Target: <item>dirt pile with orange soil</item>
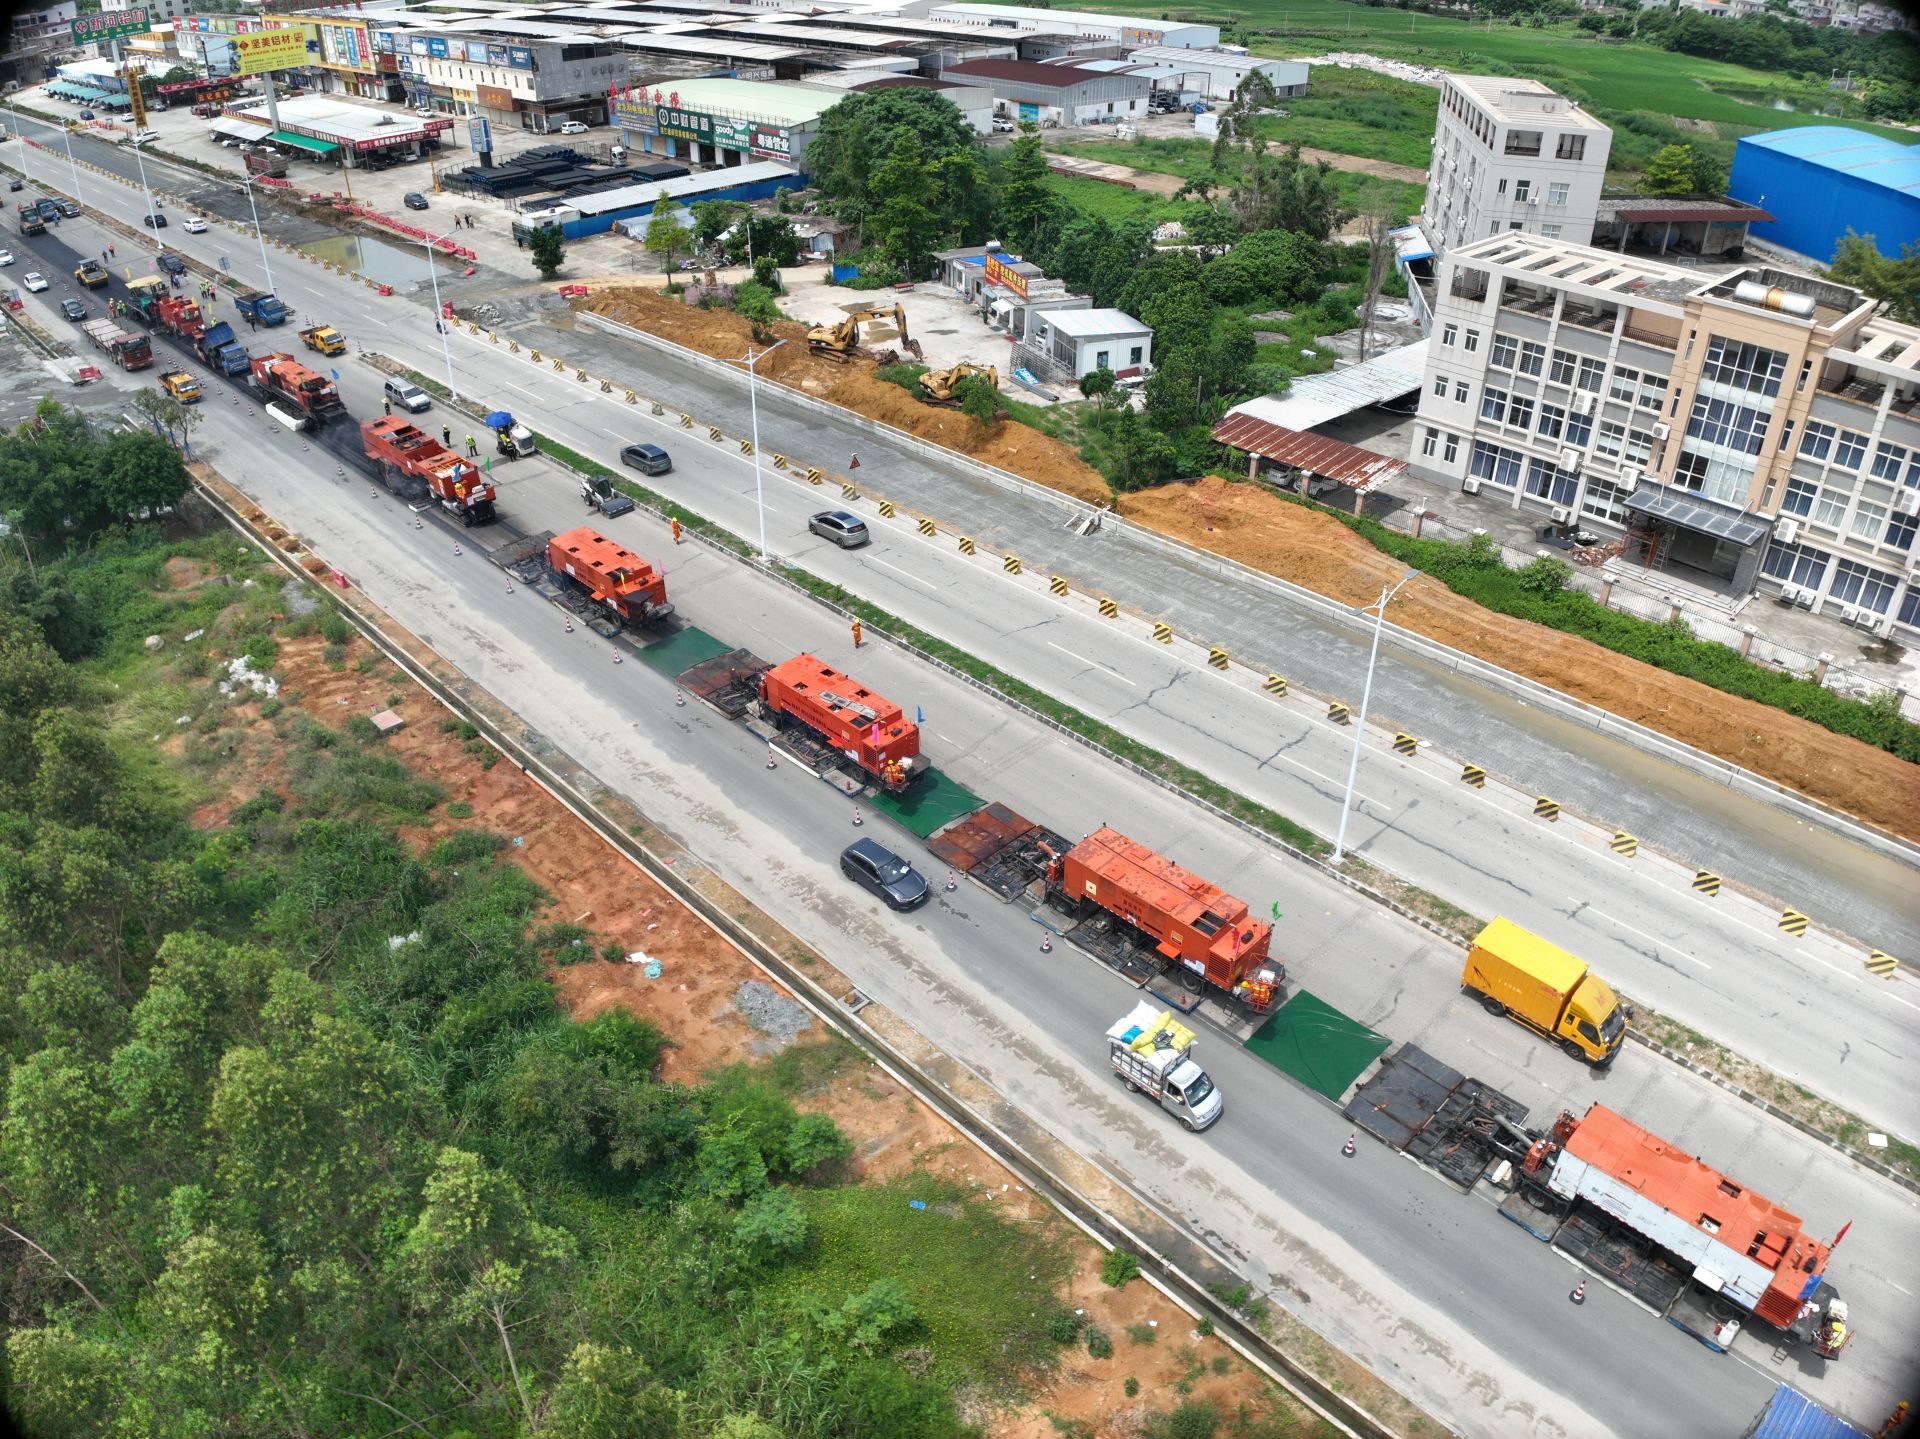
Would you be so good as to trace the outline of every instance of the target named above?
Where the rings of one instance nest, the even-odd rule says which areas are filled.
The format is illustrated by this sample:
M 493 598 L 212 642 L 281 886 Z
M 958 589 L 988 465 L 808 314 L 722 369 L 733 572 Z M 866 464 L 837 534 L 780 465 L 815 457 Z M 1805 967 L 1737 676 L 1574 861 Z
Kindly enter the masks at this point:
M 933 443 L 1090 503 L 1105 503 L 1112 494 L 1103 478 L 1066 445 L 1027 426 L 1007 420 L 987 428 L 957 411 L 926 405 L 898 386 L 873 377 L 871 359 L 856 357 L 844 363 L 810 354 L 805 339 L 808 326 L 784 321 L 772 326 L 776 337 L 788 341 L 759 365 L 759 375 Z M 703 310 L 636 286 L 598 290 L 581 308 L 715 358 L 733 360 L 745 355 L 752 336 L 748 322 L 725 310 Z M 888 340 L 869 334 L 868 349 L 890 348 Z M 839 457 L 794 457 L 818 464 Z
M 1920 770 L 1874 747 L 1770 707 L 1742 699 L 1605 649 L 1589 641 L 1488 610 L 1424 576 L 1403 590 L 1392 611 L 1395 623 L 1741 766 L 1820 802 L 1909 839 L 1920 839 Z M 1330 516 L 1293 504 L 1252 486 L 1211 476 L 1193 484 L 1168 485 L 1123 496 L 1117 506 L 1122 516 L 1155 530 L 1353 605 L 1371 603 L 1404 567 Z M 1403 715 L 1395 718 L 1418 733 L 1417 716 Z

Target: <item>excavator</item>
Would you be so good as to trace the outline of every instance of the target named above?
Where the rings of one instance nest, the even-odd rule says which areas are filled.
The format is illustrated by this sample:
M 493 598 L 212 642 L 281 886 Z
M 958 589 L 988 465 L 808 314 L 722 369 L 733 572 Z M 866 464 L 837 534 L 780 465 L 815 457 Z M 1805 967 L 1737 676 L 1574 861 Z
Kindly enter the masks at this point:
M 890 309 L 874 308 L 850 311 L 841 321 L 812 327 L 806 335 L 810 353 L 844 363 L 858 351 L 861 321 L 891 318 L 899 333 L 901 346 L 917 356 L 919 346 L 908 338 L 906 317 L 903 307 L 897 304 Z M 891 357 L 888 351 L 877 357 L 883 364 Z
M 977 378 L 997 389 L 999 384 L 997 368 L 963 362 L 947 369 L 929 370 L 919 377 L 921 396 L 928 404 L 946 407 L 958 406 L 959 401 L 955 386 L 964 379 Z

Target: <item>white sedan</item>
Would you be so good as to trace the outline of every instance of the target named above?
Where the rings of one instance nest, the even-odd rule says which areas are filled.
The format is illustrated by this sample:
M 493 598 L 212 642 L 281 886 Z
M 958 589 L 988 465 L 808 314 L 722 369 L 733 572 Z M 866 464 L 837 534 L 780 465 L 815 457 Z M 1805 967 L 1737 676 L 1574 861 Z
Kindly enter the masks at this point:
M 196 216 L 184 221 L 184 228 L 187 233 L 205 233 L 208 228 L 207 222 L 204 218 Z
M 7 266 L 11 265 L 15 262 L 15 258 L 10 250 L 0 249 L 0 266 Z
M 49 290 L 49 281 L 38 272 L 28 272 L 24 277 L 23 282 L 24 288 L 31 292 L 39 292 Z

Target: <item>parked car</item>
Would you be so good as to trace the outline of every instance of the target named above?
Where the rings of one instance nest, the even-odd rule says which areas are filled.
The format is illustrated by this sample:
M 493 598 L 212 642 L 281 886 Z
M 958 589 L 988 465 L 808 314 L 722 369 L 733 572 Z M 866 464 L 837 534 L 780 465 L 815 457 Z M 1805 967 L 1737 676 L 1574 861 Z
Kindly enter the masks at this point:
M 158 213 L 151 213 L 143 216 L 142 224 L 151 229 L 167 228 L 168 223 L 167 218 L 163 215 Z
M 906 911 L 926 901 L 930 892 L 927 881 L 902 858 L 873 840 L 861 838 L 843 851 L 840 862 L 843 873 L 895 910 Z
M 24 182 L 21 178 L 15 177 L 9 181 L 9 190 L 12 192 L 18 192 L 24 190 Z
M 208 231 L 208 223 L 203 217 L 195 216 L 184 221 L 183 228 L 189 233 L 200 234 Z
M 41 292 L 49 289 L 49 283 L 45 277 L 38 272 L 28 272 L 23 279 L 23 287 L 30 292 Z
M 559 133 L 568 135 L 583 134 L 587 133 L 589 128 L 585 123 L 575 120 L 564 122 L 558 129 Z
M 89 313 L 88 307 L 78 299 L 69 297 L 61 301 L 61 309 L 69 320 L 76 322 L 86 318 Z
M 60 216 L 61 212 L 55 201 L 50 198 L 43 198 L 34 202 L 37 213 L 44 220 L 51 221 Z
M 161 138 L 160 134 L 157 130 L 147 129 L 136 132 L 132 138 L 133 145 L 145 145 L 157 141 Z
M 429 203 L 423 194 L 419 192 L 406 192 L 403 196 L 403 205 L 407 208 L 413 210 L 425 210 L 429 209 Z
M 55 203 L 61 214 L 67 218 L 78 218 L 81 214 L 80 207 L 73 201 L 63 198 L 57 198 Z
M 187 265 L 177 256 L 163 250 L 157 255 L 156 260 L 161 270 L 170 275 L 185 275 L 188 270 Z M 163 226 L 165 223 L 164 217 L 159 217 Z
M 15 258 L 12 252 L 6 249 L 0 249 L 0 267 L 9 266 L 15 263 Z
M 867 525 L 856 516 L 844 511 L 829 511 L 816 514 L 809 520 L 809 530 L 814 534 L 830 540 L 843 548 L 855 548 L 869 543 L 871 535 Z
M 644 443 L 626 445 L 621 451 L 622 463 L 650 475 L 659 475 L 670 473 L 673 467 L 669 453 L 657 446 Z
M 93 121 L 96 117 L 91 109 L 82 109 L 79 113 L 79 118 L 83 121 Z
M 992 128 L 995 133 L 1013 133 L 1017 128 L 1013 120 L 997 117 L 992 120 Z
M 384 385 L 385 398 L 400 409 L 415 413 L 427 410 L 431 405 L 431 397 L 420 386 L 398 378 L 389 378 Z

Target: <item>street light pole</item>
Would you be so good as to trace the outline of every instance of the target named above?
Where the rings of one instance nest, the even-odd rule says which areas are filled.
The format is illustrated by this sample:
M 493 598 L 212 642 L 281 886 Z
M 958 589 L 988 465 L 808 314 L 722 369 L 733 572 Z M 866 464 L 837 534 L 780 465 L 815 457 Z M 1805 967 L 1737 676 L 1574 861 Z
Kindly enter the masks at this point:
M 763 493 L 763 476 L 757 418 L 757 362 L 787 341 L 780 340 L 762 350 L 756 355 L 749 349 L 748 355 L 738 363 L 745 363 L 749 370 L 749 382 L 751 429 L 751 441 L 753 452 L 759 531 L 759 559 L 764 564 L 768 562 L 766 538 L 766 522 Z
M 23 175 L 31 182 L 29 152 L 32 148 L 27 141 L 21 126 L 17 108 L 10 97 L 8 103 L 13 122 L 13 133 L 20 143 L 22 168 Z
M 1376 607 L 1376 623 L 1372 639 L 1361 704 L 1355 727 L 1354 741 L 1332 863 L 1338 867 L 1344 860 L 1347 828 L 1352 808 L 1359 760 L 1364 736 L 1371 688 L 1386 608 L 1396 593 L 1420 573 L 1414 569 L 1407 569 L 1396 583 L 1382 591 Z
M 248 197 L 261 257 L 267 293 L 275 293 L 262 229 L 258 215 L 254 186 L 259 177 L 251 176 L 242 182 Z
M 144 161 L 140 142 L 136 139 L 131 143 L 136 155 L 136 161 L 146 202 L 146 214 L 150 219 L 157 218 L 157 212 L 144 170 Z M 152 229 L 157 244 L 158 242 L 158 225 L 149 224 L 145 227 Z
M 71 148 L 71 124 L 64 124 L 62 128 L 63 141 L 70 167 L 76 201 L 80 200 L 81 196 L 80 180 L 77 169 L 77 164 Z
M 450 399 L 458 400 L 457 384 L 448 343 L 446 318 L 441 304 L 437 281 L 437 266 L 434 261 L 432 247 L 433 243 L 448 236 L 425 237 L 422 242 L 432 286 L 436 327 L 440 335 L 447 372 Z

